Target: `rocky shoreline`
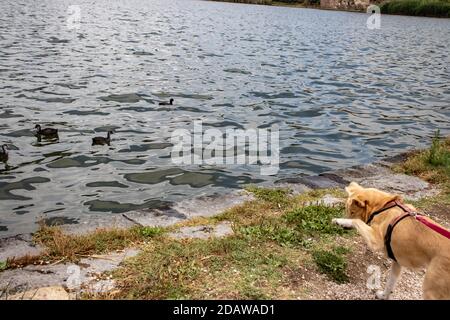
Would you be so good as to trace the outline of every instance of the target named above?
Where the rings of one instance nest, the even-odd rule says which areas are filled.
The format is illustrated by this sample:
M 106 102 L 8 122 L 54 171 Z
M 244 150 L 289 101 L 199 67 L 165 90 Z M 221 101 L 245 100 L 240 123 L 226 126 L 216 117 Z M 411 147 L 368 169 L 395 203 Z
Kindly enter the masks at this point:
M 11 298 L 14 294 L 44 287 L 50 287 L 54 286 L 67 288 L 70 277 L 67 270 L 74 266 L 78 273 L 82 290 L 72 292 L 71 299 L 81 292 L 102 292 L 111 290 L 115 287 L 112 280 L 102 278 L 100 274 L 118 267 L 122 261 L 138 253 L 138 249 L 130 248 L 119 252 L 98 256 L 88 256 L 84 258 L 76 265 L 62 261 L 58 263 L 38 265 L 30 265 L 20 269 L 11 269 L 0 272 L 0 288 L 7 291 Z M 355 181 L 367 187 L 376 187 L 392 193 L 402 194 L 406 199 L 413 200 L 435 195 L 439 192 L 426 182 L 416 177 L 395 173 L 390 169 L 393 165 L 406 159 L 407 153 L 398 156 L 389 158 L 367 165 L 361 165 L 311 176 L 301 176 L 278 180 L 275 184 L 267 187 L 282 188 L 290 188 L 294 194 L 298 194 L 317 189 L 343 188 L 351 181 Z M 89 221 L 83 221 L 79 224 L 61 226 L 65 232 L 79 234 L 88 233 L 98 228 L 128 228 L 138 224 L 142 226 L 169 226 L 198 217 L 209 217 L 217 215 L 228 209 L 253 199 L 252 195 L 244 191 L 234 192 L 219 196 L 201 197 L 188 201 L 184 201 L 168 208 L 159 210 L 137 211 L 114 217 L 105 217 Z M 32 256 L 43 252 L 44 248 L 37 246 L 33 243 L 31 234 L 25 234 L 7 238 L 0 239 L 0 261 L 28 255 Z M 211 236 L 221 237 L 232 233 L 231 226 L 225 222 L 214 226 L 206 226 L 184 227 L 168 236 L 175 238 L 207 238 Z M 337 200 L 326 195 L 321 201 L 332 206 Z

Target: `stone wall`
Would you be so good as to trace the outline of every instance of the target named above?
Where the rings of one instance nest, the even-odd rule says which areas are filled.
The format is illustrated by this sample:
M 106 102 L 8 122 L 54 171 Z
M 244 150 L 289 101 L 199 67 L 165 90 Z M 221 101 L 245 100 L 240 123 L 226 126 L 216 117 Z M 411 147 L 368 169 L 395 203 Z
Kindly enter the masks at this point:
M 368 0 L 321 0 L 320 3 L 320 7 L 326 9 L 348 10 L 358 10 L 365 11 L 372 1 Z

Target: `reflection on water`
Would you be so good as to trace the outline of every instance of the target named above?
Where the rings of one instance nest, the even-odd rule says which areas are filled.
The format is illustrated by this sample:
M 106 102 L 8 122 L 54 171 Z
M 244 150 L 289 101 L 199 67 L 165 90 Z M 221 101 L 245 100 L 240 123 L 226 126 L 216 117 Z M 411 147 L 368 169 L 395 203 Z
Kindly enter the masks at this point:
M 225 189 L 298 174 L 309 174 L 371 161 L 412 147 L 423 146 L 437 127 L 448 133 L 450 114 L 450 60 L 450 20 L 392 16 L 383 16 L 381 30 L 367 30 L 364 14 L 181 0 L 137 1 L 76 1 L 82 11 L 80 29 L 67 29 L 67 11 L 70 1 L 26 1 L 0 0 L 0 144 L 7 143 L 10 151 L 9 171 L 0 170 L 0 237 L 33 230 L 37 219 L 43 216 L 50 224 L 75 223 L 81 215 L 117 213 L 152 207 L 163 207 L 172 202 L 196 195 L 221 192 Z M 204 127 L 225 128 L 269 127 L 272 123 L 280 125 L 281 169 L 276 177 L 259 176 L 259 167 L 242 166 L 220 167 L 203 166 L 175 167 L 170 160 L 170 133 L 176 129 L 191 129 L 194 120 L 202 120 Z M 59 129 L 59 141 L 36 140 L 33 130 L 35 123 Z M 104 136 L 108 130 L 114 131 L 111 146 L 91 147 L 92 136 Z M 160 106 L 158 102 L 175 98 L 174 106 Z

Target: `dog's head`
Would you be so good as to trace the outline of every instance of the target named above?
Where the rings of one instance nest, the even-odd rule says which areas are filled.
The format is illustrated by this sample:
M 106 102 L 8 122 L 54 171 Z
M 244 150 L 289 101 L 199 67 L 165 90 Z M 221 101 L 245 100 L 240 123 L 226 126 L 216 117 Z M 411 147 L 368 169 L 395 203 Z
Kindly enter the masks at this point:
M 367 222 L 371 214 L 376 211 L 384 207 L 388 202 L 396 200 L 401 200 L 400 196 L 387 193 L 374 188 L 365 188 L 361 186 L 355 182 L 351 182 L 349 186 L 345 188 L 348 195 L 348 198 L 346 204 L 346 214 L 348 218 L 355 219 L 360 219 L 365 222 Z

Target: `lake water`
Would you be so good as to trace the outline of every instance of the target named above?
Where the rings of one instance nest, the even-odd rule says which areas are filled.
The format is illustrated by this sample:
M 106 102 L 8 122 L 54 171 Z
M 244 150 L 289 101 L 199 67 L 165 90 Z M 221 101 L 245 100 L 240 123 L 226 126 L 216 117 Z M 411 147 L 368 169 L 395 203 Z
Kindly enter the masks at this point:
M 413 148 L 425 146 L 438 127 L 444 135 L 450 133 L 450 20 L 399 16 L 382 16 L 380 30 L 367 30 L 365 14 L 184 0 L 136 1 L 98 1 L 0 0 L 0 144 L 8 144 L 10 150 L 9 171 L 0 165 L 0 237 L 35 230 L 39 218 L 60 219 L 75 223 L 82 215 L 110 214 L 155 207 L 199 195 L 218 193 L 250 183 L 257 183 L 300 174 L 312 174 L 369 162 Z M 267 127 L 276 123 L 280 128 L 280 170 L 276 176 L 261 176 L 259 166 L 176 166 L 171 161 L 171 131 L 181 128 L 191 129 L 195 120 L 202 120 L 204 126 L 224 130 L 228 128 Z M 36 123 L 59 128 L 59 141 L 38 141 L 33 132 Z M 112 129 L 115 133 L 110 147 L 91 146 L 91 138 Z M 174 106 L 159 106 L 157 101 L 175 99 Z M 78 7 L 80 15 L 80 23 L 73 17 Z

